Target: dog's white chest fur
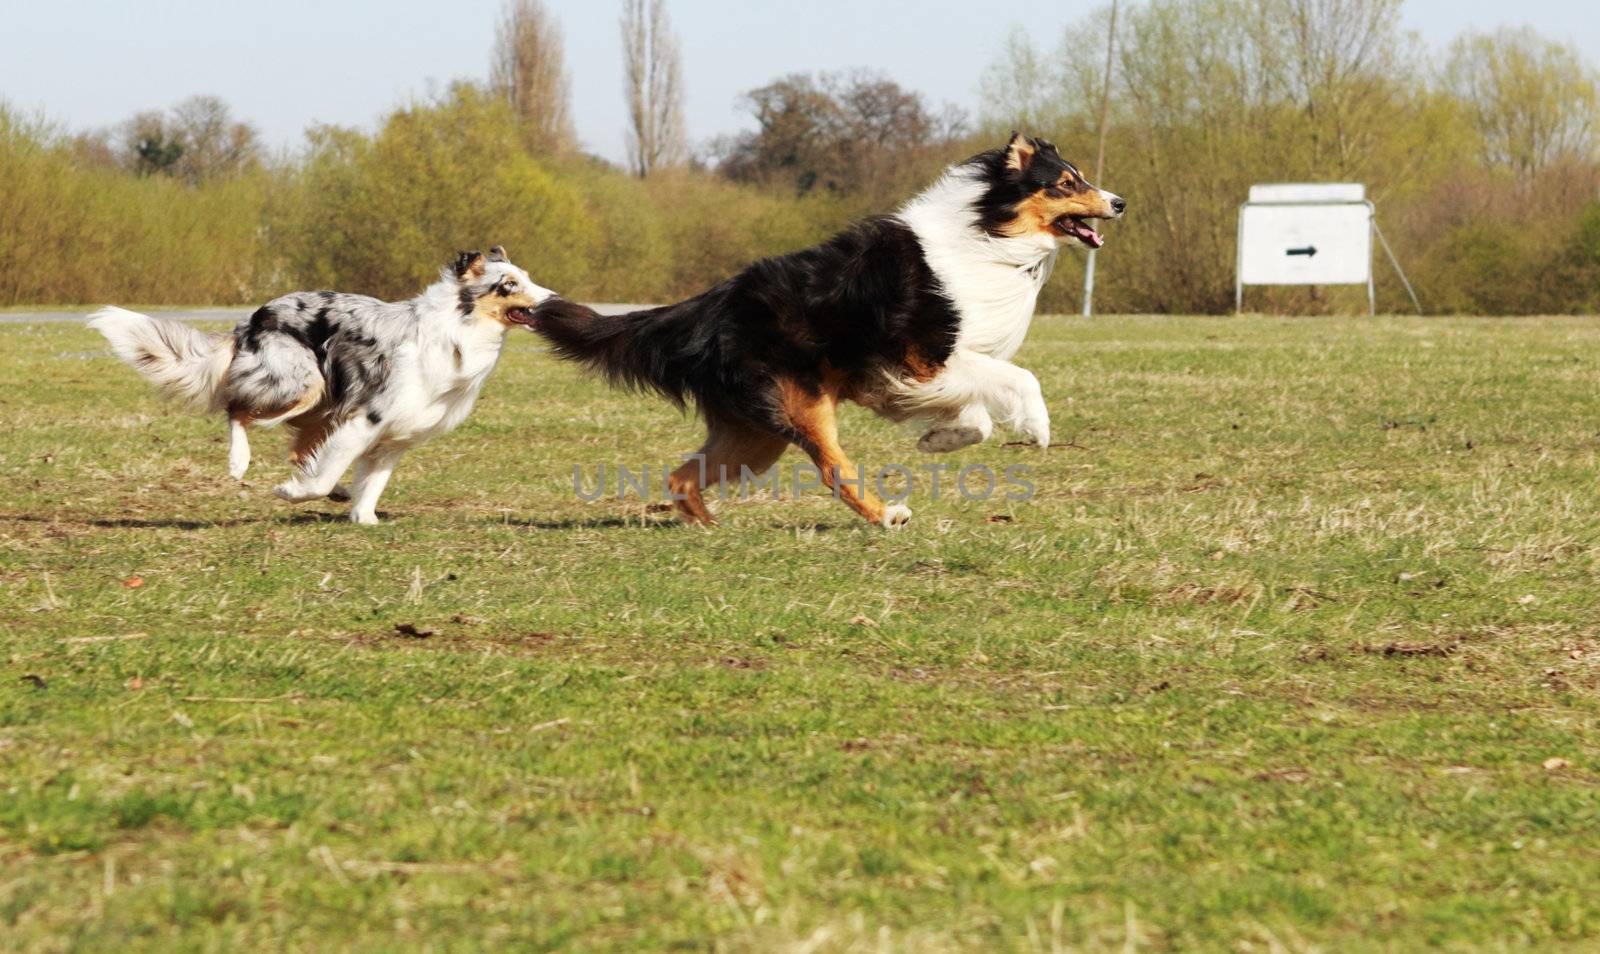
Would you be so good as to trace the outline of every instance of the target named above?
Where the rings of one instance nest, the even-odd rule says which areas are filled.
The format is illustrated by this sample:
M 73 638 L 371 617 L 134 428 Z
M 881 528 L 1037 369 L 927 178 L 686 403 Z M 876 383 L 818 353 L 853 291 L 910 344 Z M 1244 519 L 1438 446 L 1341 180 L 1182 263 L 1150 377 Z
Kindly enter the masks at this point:
M 983 194 L 983 185 L 966 173 L 952 172 L 901 210 L 899 216 L 916 235 L 928 265 L 938 279 L 961 317 L 956 347 L 1003 360 L 1011 359 L 1022 345 L 1032 319 L 1039 292 L 1048 279 L 1059 252 L 1055 240 L 1048 238 L 997 238 L 983 233 L 972 224 L 972 210 Z
M 469 415 L 482 388 L 498 362 L 504 337 L 499 329 L 476 326 L 462 334 L 434 340 L 422 339 L 408 346 L 397 357 L 402 364 L 403 382 L 397 390 L 384 435 L 387 441 L 418 443 L 454 429 Z
M 1037 262 L 1021 267 L 1008 264 L 985 263 L 981 265 L 945 263 L 935 269 L 953 300 L 961 319 L 956 346 L 1003 360 L 1010 360 L 1022 346 L 1034 315 L 1038 295 L 1055 262 L 1056 252 L 1052 249 Z

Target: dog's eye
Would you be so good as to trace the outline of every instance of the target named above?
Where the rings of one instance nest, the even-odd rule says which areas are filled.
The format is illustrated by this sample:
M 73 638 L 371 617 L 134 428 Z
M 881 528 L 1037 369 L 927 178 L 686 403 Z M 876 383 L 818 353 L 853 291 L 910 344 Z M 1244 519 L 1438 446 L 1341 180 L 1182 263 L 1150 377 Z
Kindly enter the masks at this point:
M 502 292 L 509 295 L 517 293 L 518 289 L 518 284 L 514 281 L 507 281 L 502 284 Z

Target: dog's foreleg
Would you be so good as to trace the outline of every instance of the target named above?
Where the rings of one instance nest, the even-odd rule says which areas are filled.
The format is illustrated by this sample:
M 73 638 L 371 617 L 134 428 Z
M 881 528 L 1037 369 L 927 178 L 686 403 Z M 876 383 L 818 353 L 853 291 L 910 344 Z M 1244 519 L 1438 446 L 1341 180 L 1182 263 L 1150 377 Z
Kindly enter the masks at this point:
M 230 417 L 230 437 L 228 461 L 229 473 L 234 480 L 242 480 L 248 470 L 251 460 L 251 452 L 246 427 L 242 420 Z
M 970 350 L 958 349 L 949 359 L 940 375 L 910 393 L 911 402 L 930 408 L 962 408 L 956 423 L 974 427 L 981 424 L 981 418 L 965 408 L 977 403 L 1003 425 L 1025 434 L 1042 447 L 1048 447 L 1050 439 L 1050 423 L 1040 384 L 1032 373 L 1013 364 Z
M 365 525 L 376 525 L 378 521 L 376 505 L 386 486 L 394 467 L 404 452 L 397 449 L 378 448 L 372 451 L 357 462 L 351 491 L 353 502 L 350 518 L 354 523 Z
M 302 462 L 298 473 L 288 481 L 276 487 L 274 492 L 283 499 L 293 502 L 303 502 L 325 497 L 333 490 L 339 479 L 350 466 L 370 449 L 377 436 L 378 428 L 363 416 L 359 415 L 336 427 L 306 460 Z
M 953 419 L 940 421 L 928 430 L 918 442 L 918 449 L 930 453 L 945 453 L 983 442 L 991 436 L 993 431 L 993 420 L 986 407 L 982 403 L 975 402 L 962 406 Z

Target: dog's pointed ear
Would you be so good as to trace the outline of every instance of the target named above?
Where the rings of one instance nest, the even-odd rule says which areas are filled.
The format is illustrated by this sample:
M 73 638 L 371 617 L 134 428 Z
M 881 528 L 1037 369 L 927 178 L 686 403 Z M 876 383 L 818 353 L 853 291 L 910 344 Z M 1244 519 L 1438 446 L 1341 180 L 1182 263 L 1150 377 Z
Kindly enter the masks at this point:
M 505 263 L 509 261 L 506 251 L 503 246 L 497 245 L 491 247 L 488 254 L 488 261 L 496 263 Z
M 1009 170 L 1019 173 L 1025 171 L 1037 153 L 1037 146 L 1031 139 L 1020 132 L 1013 130 L 1006 149 L 1006 165 Z
M 478 250 L 459 252 L 453 266 L 453 270 L 457 280 L 475 279 L 482 277 L 486 270 L 486 261 L 484 255 Z

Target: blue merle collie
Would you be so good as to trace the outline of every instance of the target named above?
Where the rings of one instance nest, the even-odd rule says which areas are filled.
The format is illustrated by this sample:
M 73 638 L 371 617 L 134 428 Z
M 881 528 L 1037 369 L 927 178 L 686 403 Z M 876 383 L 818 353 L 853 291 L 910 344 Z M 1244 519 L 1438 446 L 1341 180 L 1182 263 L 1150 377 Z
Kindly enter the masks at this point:
M 496 246 L 487 254 L 466 252 L 417 298 L 395 303 L 329 291 L 292 293 L 269 302 L 227 334 L 205 334 L 186 325 L 111 307 L 96 312 L 88 323 L 108 338 L 115 353 L 167 394 L 227 415 L 230 425 L 229 473 L 240 480 L 251 462 L 246 427 L 285 424 L 294 432 L 291 455 L 294 475 L 274 490 L 283 499 L 298 503 L 325 497 L 352 500 L 351 520 L 360 524 L 377 524 L 376 506 L 394 466 L 406 450 L 459 426 L 497 362 L 509 326 L 531 324 L 532 310 L 552 293 L 537 285 Z M 354 464 L 353 484 L 347 492 L 337 481 Z
M 987 440 L 997 420 L 1043 446 L 1049 445 L 1049 417 L 1036 376 L 1009 362 L 1023 343 L 1038 297 L 1063 243 L 1099 248 L 1103 240 L 1091 222 L 1122 216 L 1125 200 L 1093 186 L 1045 140 L 1014 134 L 1007 145 L 962 162 L 893 215 L 866 219 L 819 246 L 760 261 L 703 294 L 675 305 L 609 317 L 557 297 L 534 310 L 533 326 L 563 356 L 589 364 L 618 384 L 657 391 L 681 406 L 692 399 L 710 431 L 701 451 L 668 479 L 682 517 L 691 522 L 712 523 L 701 491 L 722 481 L 765 472 L 792 443 L 808 454 L 833 492 L 868 521 L 891 529 L 905 524 L 912 511 L 877 498 L 839 445 L 835 420 L 840 403 L 851 400 L 895 421 L 915 421 L 925 428 L 918 446 L 926 452 L 946 452 Z

